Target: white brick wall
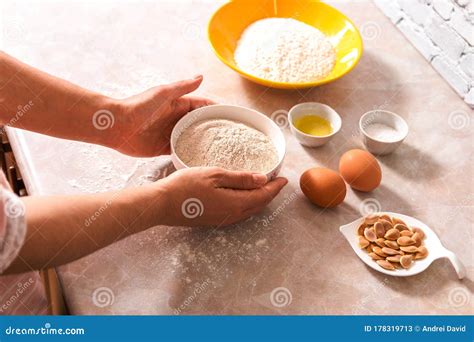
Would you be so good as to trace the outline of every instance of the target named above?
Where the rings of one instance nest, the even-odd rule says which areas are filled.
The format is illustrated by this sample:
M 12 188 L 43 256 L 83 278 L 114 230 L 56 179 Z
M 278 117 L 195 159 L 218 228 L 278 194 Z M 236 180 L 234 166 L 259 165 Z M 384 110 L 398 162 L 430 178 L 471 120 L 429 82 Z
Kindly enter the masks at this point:
M 374 0 L 375 3 L 384 13 L 401 31 L 407 38 L 446 80 L 452 87 L 473 109 L 474 106 L 474 0 Z

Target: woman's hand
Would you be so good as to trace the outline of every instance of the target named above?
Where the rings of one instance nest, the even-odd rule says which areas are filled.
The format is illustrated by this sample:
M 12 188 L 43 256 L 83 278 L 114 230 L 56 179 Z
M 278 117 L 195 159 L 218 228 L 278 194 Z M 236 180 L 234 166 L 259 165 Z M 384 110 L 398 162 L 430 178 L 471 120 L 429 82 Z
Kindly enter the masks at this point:
M 203 98 L 185 95 L 197 89 L 203 80 L 203 76 L 198 76 L 192 79 L 180 81 L 170 84 L 152 88 L 142 93 L 123 100 L 119 100 L 120 123 L 119 121 L 120 138 L 114 148 L 119 151 L 126 154 L 139 157 L 150 157 L 170 153 L 170 138 L 172 129 L 179 119 L 190 111 L 214 103 L 210 100 Z
M 166 178 L 161 180 L 156 183 L 162 193 L 165 202 L 164 207 L 163 224 L 170 225 L 176 225 L 199 226 L 206 225 L 221 226 L 231 224 L 245 219 L 263 210 L 288 182 L 285 178 L 278 178 L 269 182 L 265 175 L 248 172 L 230 171 L 214 167 L 203 167 L 186 169 L 178 171 Z
M 202 76 L 152 88 L 140 94 L 121 100 L 114 99 L 80 87 L 69 82 L 47 74 L 23 63 L 0 51 L 0 84 L 8 84 L 8 87 L 3 87 L 0 96 L 0 124 L 16 127 L 61 138 L 103 145 L 133 156 L 150 157 L 170 153 L 169 138 L 174 125 L 183 115 L 196 108 L 212 104 L 210 100 L 198 97 L 185 95 L 197 89 L 202 81 Z
M 232 172 L 217 168 L 193 168 L 178 171 L 168 177 L 149 185 L 126 189 L 116 192 L 68 196 L 30 196 L 22 198 L 27 214 L 27 237 L 18 257 L 5 273 L 15 273 L 58 266 L 73 261 L 130 235 L 158 225 L 219 226 L 227 225 L 244 219 L 261 211 L 280 191 L 287 183 L 286 178 L 278 178 L 268 183 L 265 175 L 246 172 Z

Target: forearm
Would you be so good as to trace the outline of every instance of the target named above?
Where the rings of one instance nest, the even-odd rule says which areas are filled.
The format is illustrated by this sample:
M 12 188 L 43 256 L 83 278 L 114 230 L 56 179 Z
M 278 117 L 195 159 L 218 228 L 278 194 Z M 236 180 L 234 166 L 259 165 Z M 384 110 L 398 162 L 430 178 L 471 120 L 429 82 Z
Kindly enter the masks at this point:
M 27 235 L 19 255 L 10 267 L 5 273 L 15 273 L 52 267 L 68 263 L 87 255 L 116 241 L 161 223 L 164 212 L 161 208 L 161 202 L 164 198 L 155 187 L 149 186 L 133 189 L 128 189 L 114 193 L 74 196 L 24 197 L 24 203 L 26 208 L 27 228 Z
M 117 101 L 94 92 L 84 89 L 69 82 L 55 77 L 29 66 L 0 51 L 0 123 L 62 138 L 82 141 L 110 146 L 117 140 L 120 135 L 116 125 L 103 130 L 98 129 L 94 126 L 93 117 L 95 113 L 101 110 L 107 110 L 114 115 L 113 119 L 118 121 L 118 108 Z

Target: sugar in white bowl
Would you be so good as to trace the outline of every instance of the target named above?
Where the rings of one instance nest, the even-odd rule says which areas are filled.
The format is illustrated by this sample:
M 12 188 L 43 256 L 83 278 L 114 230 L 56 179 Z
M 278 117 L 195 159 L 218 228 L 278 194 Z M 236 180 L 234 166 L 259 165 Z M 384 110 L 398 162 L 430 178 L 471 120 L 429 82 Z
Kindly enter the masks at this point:
M 360 118 L 359 127 L 363 135 L 363 141 L 369 152 L 378 155 L 384 155 L 392 152 L 399 147 L 408 134 L 408 125 L 404 119 L 398 115 L 392 112 L 384 110 L 374 110 L 366 113 Z
M 399 140 L 402 136 L 402 133 L 396 129 L 388 125 L 381 123 L 374 123 L 369 125 L 365 128 L 365 132 L 371 137 L 378 140 L 387 142 L 391 142 Z

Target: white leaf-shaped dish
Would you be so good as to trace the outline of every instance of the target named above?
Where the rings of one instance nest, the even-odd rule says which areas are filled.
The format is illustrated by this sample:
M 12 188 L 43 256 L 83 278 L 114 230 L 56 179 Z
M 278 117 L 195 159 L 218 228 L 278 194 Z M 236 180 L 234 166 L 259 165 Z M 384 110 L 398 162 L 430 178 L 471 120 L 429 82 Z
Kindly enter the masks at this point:
M 426 225 L 422 222 L 412 217 L 396 213 L 388 212 L 380 212 L 373 215 L 381 215 L 385 214 L 402 220 L 411 227 L 418 227 L 422 229 L 425 234 L 424 244 L 428 250 L 429 253 L 427 257 L 423 259 L 416 260 L 409 269 L 398 269 L 390 271 L 382 268 L 370 257 L 366 251 L 361 249 L 358 245 L 357 229 L 364 219 L 364 216 L 350 223 L 340 227 L 340 231 L 348 241 L 355 252 L 363 262 L 373 269 L 382 273 L 393 276 L 398 276 L 402 277 L 415 275 L 424 271 L 435 260 L 442 258 L 447 258 L 452 264 L 457 274 L 459 279 L 464 278 L 466 273 L 464 265 L 454 253 L 444 247 L 435 233 Z

